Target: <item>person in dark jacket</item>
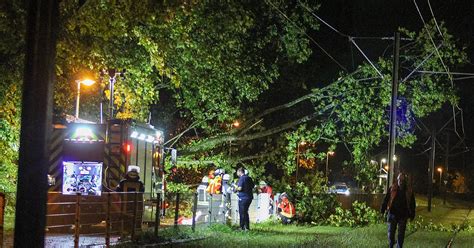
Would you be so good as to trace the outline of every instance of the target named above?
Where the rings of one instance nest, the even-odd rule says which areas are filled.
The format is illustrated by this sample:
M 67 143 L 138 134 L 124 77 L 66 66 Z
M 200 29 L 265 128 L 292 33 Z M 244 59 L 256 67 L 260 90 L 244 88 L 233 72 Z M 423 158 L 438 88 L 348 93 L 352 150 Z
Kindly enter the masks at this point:
M 398 226 L 397 247 L 399 248 L 403 247 L 405 232 L 408 218 L 412 220 L 415 218 L 415 210 L 416 206 L 414 194 L 412 188 L 407 183 L 407 176 L 401 172 L 397 177 L 397 181 L 389 189 L 385 197 L 382 205 L 381 212 L 383 214 L 387 213 L 388 231 L 389 247 L 392 248 L 395 244 L 395 235 Z
M 238 202 L 240 222 L 240 228 L 243 230 L 249 230 L 249 212 L 248 214 L 249 207 L 253 199 L 253 189 L 255 185 L 251 177 L 250 177 L 245 173 L 245 169 L 241 166 L 237 171 L 237 175 L 239 178 L 236 189 L 238 193 Z
M 142 181 L 140 181 L 139 173 L 140 167 L 136 166 L 130 165 L 124 179 L 120 181 L 119 185 L 117 187 L 116 191 L 119 192 L 144 192 L 144 185 Z

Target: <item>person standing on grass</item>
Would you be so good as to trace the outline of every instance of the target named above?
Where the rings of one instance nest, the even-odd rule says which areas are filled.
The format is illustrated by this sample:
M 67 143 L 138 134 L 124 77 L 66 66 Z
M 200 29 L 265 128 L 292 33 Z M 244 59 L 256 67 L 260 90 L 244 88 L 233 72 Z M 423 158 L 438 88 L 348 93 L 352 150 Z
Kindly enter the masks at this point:
M 405 232 L 408 218 L 412 220 L 415 218 L 415 210 L 416 206 L 414 194 L 412 188 L 407 185 L 407 176 L 401 172 L 397 178 L 397 182 L 394 182 L 387 192 L 382 205 L 381 212 L 384 215 L 387 211 L 388 233 L 389 247 L 392 248 L 395 244 L 395 234 L 398 226 L 397 247 L 399 248 L 403 247 Z
M 245 230 L 249 230 L 249 212 L 248 214 L 249 207 L 253 199 L 253 189 L 255 185 L 251 177 L 250 177 L 245 173 L 245 169 L 243 167 L 239 167 L 237 171 L 237 175 L 239 179 L 237 183 L 236 191 L 238 192 L 238 203 L 240 222 L 240 228 L 245 231 Z

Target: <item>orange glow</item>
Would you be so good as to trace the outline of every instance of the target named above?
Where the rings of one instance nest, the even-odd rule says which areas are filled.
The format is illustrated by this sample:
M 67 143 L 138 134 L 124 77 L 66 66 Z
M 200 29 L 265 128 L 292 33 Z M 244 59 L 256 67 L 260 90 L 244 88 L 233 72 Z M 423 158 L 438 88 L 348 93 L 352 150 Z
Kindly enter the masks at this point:
M 333 151 L 328 151 L 328 155 L 331 156 L 335 155 L 335 152 Z
M 83 79 L 85 80 L 80 80 L 79 82 L 84 85 L 89 86 L 90 86 L 95 83 L 95 81 L 90 79 Z
M 234 123 L 232 125 L 237 128 L 241 125 L 240 124 L 238 120 L 234 121 Z
M 442 168 L 440 167 L 436 169 L 438 170 L 437 171 L 441 173 L 442 172 Z

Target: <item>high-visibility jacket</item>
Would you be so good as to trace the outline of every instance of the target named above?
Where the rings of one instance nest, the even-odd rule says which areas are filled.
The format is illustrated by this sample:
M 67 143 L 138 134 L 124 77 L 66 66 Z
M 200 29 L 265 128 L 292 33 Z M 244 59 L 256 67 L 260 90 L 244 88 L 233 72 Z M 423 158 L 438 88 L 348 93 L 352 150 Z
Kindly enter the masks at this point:
M 281 210 L 280 214 L 288 218 L 293 218 L 295 214 L 295 210 L 294 205 L 290 202 L 289 202 L 288 198 L 284 197 L 279 203 L 278 206 L 279 210 L 280 208 Z
M 221 194 L 222 182 L 222 177 L 219 175 L 220 176 L 216 176 L 214 179 L 210 179 L 209 184 L 209 185 L 206 191 L 210 194 Z

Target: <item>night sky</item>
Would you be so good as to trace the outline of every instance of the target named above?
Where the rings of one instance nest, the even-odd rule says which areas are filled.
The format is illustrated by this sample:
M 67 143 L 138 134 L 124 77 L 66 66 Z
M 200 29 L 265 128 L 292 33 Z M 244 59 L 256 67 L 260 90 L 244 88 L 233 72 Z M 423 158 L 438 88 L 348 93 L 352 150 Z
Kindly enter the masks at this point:
M 329 24 L 341 32 L 350 36 L 388 37 L 394 34 L 398 27 L 403 27 L 416 32 L 422 28 L 423 23 L 413 1 L 389 1 L 367 0 L 363 1 L 343 0 L 334 0 L 332 1 L 323 1 L 319 10 L 315 13 Z M 474 1 L 467 0 L 457 1 L 432 1 L 430 3 L 435 17 L 438 23 L 445 22 L 449 32 L 458 40 L 458 46 L 465 47 L 470 63 L 458 68 L 451 68 L 451 71 L 470 73 L 474 73 Z M 446 127 L 436 138 L 441 144 L 446 145 L 447 133 L 450 133 L 450 146 L 460 143 L 451 153 L 449 164 L 451 170 L 463 170 L 474 162 L 472 151 L 465 152 L 467 148 L 473 148 L 474 134 L 470 124 L 474 119 L 474 103 L 471 96 L 474 85 L 474 78 L 455 80 L 455 86 L 459 88 L 460 104 L 463 114 L 465 136 L 461 133 L 461 117 L 456 117 L 458 131 L 463 141 L 454 133 L 454 125 L 452 121 Z M 343 36 L 321 23 L 320 30 L 314 32 L 311 36 L 335 57 L 337 61 L 351 71 L 358 65 L 365 61 L 360 52 Z M 430 142 L 424 144 L 428 137 L 424 130 L 416 129 L 419 139 L 411 149 L 404 149 L 397 146 L 396 154 L 400 154 L 401 159 L 401 167 L 415 175 L 420 184 L 427 184 L 428 152 L 422 153 L 430 147 Z M 391 40 L 373 39 L 357 40 L 359 46 L 369 58 L 374 60 L 383 55 L 391 56 L 393 49 Z M 314 76 L 314 82 L 322 82 L 331 81 L 341 69 L 337 64 L 315 47 L 313 57 L 320 62 L 313 65 L 328 73 Z M 426 118 L 417 121 L 420 126 L 426 123 L 434 124 L 438 130 L 453 116 L 451 106 L 447 106 L 441 110 Z M 334 168 L 335 180 L 348 180 L 340 174 L 342 161 L 346 159 L 343 149 L 338 149 L 339 153 L 332 162 Z M 426 23 L 433 18 L 427 0 L 416 1 Z M 379 161 L 381 157 L 386 157 L 388 143 L 385 140 L 374 154 L 380 153 L 373 158 Z M 444 150 L 438 146 L 435 167 L 445 163 Z M 408 70 L 401 70 L 400 77 L 408 74 Z M 460 153 L 454 157 L 454 153 Z M 454 76 L 459 78 L 464 76 Z

